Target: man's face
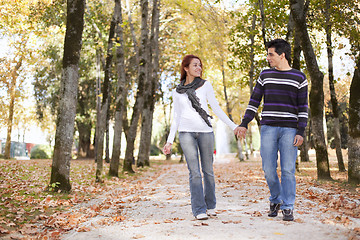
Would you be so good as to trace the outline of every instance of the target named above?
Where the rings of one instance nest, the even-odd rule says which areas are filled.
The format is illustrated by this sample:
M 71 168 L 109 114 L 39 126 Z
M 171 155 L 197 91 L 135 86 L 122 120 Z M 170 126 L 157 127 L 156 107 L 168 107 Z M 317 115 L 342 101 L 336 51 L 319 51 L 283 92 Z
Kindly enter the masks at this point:
M 281 62 L 285 57 L 285 53 L 283 53 L 280 55 L 275 52 L 275 48 L 268 48 L 267 60 L 270 66 L 273 67 L 277 68 L 279 67 Z

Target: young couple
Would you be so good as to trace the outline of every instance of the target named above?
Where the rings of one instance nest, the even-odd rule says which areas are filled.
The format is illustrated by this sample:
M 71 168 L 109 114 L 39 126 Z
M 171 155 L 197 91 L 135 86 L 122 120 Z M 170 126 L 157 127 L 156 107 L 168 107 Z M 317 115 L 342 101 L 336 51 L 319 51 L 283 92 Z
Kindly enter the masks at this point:
M 208 112 L 208 103 L 216 115 L 233 130 L 238 137 L 244 138 L 249 123 L 253 118 L 263 98 L 263 106 L 261 124 L 261 148 L 262 166 L 270 192 L 270 206 L 269 217 L 276 217 L 280 209 L 283 214 L 283 221 L 294 221 L 293 212 L 296 192 L 295 165 L 297 154 L 297 147 L 302 144 L 304 132 L 307 122 L 308 113 L 307 98 L 307 83 L 306 76 L 301 72 L 290 67 L 291 55 L 291 45 L 283 39 L 276 39 L 267 43 L 267 60 L 271 68 L 262 71 L 252 94 L 242 122 L 239 126 L 230 120 L 220 107 L 217 101 L 211 84 L 207 81 L 202 79 L 202 63 L 199 57 L 192 55 L 185 55 L 181 65 L 181 82 L 173 92 L 174 116 L 167 142 L 163 148 L 163 154 L 169 154 L 176 132 L 179 131 L 179 141 L 185 157 L 189 171 L 189 178 L 192 212 L 196 219 L 201 220 L 208 219 L 208 216 L 216 216 L 216 210 L 215 183 L 213 169 L 214 135 Z M 280 153 L 281 181 L 279 181 L 277 170 L 278 151 Z

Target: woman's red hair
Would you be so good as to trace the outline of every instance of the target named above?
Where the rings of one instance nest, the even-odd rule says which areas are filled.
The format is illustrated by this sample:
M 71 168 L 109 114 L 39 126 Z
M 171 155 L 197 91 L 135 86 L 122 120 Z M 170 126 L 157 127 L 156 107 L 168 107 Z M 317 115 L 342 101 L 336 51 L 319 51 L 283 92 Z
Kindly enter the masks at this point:
M 183 59 L 181 65 L 181 78 L 180 80 L 186 79 L 186 73 L 185 68 L 189 67 L 190 64 L 192 59 L 196 58 L 197 59 L 200 61 L 201 66 L 203 66 L 202 63 L 201 59 L 197 56 L 193 55 L 186 55 Z

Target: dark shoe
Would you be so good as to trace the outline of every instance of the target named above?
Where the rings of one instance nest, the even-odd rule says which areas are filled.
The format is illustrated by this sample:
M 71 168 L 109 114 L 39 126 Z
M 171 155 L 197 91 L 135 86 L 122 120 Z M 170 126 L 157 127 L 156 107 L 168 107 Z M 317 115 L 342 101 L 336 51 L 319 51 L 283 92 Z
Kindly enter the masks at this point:
M 283 220 L 286 221 L 294 221 L 293 210 L 291 209 L 284 209 L 283 211 L 282 209 L 283 216 Z
M 276 217 L 278 215 L 278 211 L 280 210 L 281 203 L 270 203 L 270 210 L 268 214 L 269 217 Z

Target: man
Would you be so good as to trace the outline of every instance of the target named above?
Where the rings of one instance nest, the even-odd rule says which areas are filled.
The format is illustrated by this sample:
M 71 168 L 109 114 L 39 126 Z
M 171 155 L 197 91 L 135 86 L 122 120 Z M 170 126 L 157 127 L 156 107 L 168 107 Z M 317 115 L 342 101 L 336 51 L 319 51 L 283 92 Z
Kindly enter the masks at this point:
M 240 127 L 236 133 L 238 137 L 244 138 L 247 130 L 248 123 L 253 119 L 263 97 L 263 108 L 261 116 L 261 147 L 260 152 L 262 159 L 262 165 L 265 176 L 270 192 L 270 206 L 269 217 L 276 217 L 281 208 L 284 221 L 294 221 L 293 213 L 296 191 L 295 167 L 297 154 L 297 147 L 302 145 L 303 141 L 304 131 L 307 124 L 308 113 L 307 92 L 308 83 L 304 73 L 290 67 L 291 55 L 291 48 L 289 43 L 281 39 L 276 39 L 266 43 L 267 51 L 267 60 L 271 68 L 262 71 L 251 96 L 250 100 Z M 280 154 L 281 178 L 280 183 L 277 173 L 277 167 L 278 151 Z

